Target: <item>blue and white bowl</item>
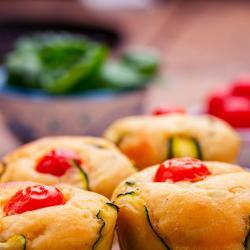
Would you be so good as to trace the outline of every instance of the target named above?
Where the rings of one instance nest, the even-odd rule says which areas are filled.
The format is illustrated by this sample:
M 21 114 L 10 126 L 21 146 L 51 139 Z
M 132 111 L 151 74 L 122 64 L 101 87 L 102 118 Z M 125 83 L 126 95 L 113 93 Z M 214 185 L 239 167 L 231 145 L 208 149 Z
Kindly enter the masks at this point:
M 119 92 L 103 90 L 94 91 L 82 94 L 66 96 L 51 96 L 39 90 L 31 90 L 14 88 L 5 86 L 6 74 L 3 68 L 0 71 L 0 110 L 4 115 L 12 131 L 24 142 L 43 136 L 56 135 L 101 135 L 105 128 L 113 121 L 122 117 L 141 113 L 145 91 L 145 88 Z

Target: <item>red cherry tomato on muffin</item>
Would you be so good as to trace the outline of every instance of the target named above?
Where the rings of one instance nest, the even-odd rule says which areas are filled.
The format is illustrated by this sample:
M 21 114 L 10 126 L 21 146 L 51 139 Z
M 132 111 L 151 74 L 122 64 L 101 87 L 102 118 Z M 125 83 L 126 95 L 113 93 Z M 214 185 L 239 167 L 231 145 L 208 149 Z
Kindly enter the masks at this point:
M 160 165 L 158 169 L 154 178 L 154 182 L 159 182 L 172 181 L 170 182 L 187 181 L 194 182 L 203 179 L 207 176 L 211 174 L 211 173 L 207 167 L 199 160 L 194 159 L 185 157 L 187 158 L 179 158 L 181 159 L 176 158 L 168 160 Z
M 19 214 L 23 213 L 27 211 L 31 211 L 47 207 L 61 205 L 65 204 L 65 200 L 63 195 L 60 190 L 55 187 L 51 186 L 40 185 L 36 185 L 34 186 L 30 186 L 24 189 L 20 190 L 15 194 L 13 195 L 6 205 L 5 204 L 4 211 L 5 215 L 10 215 Z
M 65 174 L 65 173 L 68 169 L 72 167 L 72 161 L 75 161 L 79 166 L 81 163 L 81 159 L 74 153 L 75 152 L 58 149 L 57 150 L 53 150 L 41 158 L 38 162 L 36 168 L 37 171 L 41 173 L 46 173 L 54 175 L 59 177 Z
M 160 115 L 164 115 L 172 113 L 186 113 L 185 109 L 183 108 L 172 108 L 161 107 L 154 109 L 152 112 L 152 114 L 156 116 Z

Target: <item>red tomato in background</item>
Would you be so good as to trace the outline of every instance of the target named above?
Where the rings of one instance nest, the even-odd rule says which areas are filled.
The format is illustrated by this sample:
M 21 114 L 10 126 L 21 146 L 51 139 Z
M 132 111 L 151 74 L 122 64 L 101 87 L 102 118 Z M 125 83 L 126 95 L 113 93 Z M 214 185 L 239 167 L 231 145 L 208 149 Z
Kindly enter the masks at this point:
M 230 96 L 232 97 L 225 99 L 224 112 L 222 118 L 229 122 L 232 126 L 242 128 L 250 127 L 250 100 L 243 97 L 239 97 L 233 96 L 235 97 Z
M 175 108 L 161 107 L 157 107 L 159 108 L 155 108 L 152 112 L 152 114 L 156 116 L 160 115 L 164 115 L 174 113 L 186 113 L 186 110 L 183 108 Z
M 241 77 L 232 83 L 232 88 L 231 93 L 232 95 L 243 96 L 250 99 L 250 74 L 249 76 L 245 76 Z
M 209 96 L 207 104 L 207 112 L 212 115 L 216 116 L 226 121 L 233 126 L 237 128 L 250 128 L 250 76 L 248 77 L 243 77 L 233 82 L 233 85 L 226 91 L 222 92 L 220 91 L 216 92 Z
M 224 108 L 224 102 L 227 97 L 227 93 L 223 92 L 218 92 L 211 94 L 208 98 L 208 103 L 207 112 L 212 115 L 222 118 L 222 116 Z

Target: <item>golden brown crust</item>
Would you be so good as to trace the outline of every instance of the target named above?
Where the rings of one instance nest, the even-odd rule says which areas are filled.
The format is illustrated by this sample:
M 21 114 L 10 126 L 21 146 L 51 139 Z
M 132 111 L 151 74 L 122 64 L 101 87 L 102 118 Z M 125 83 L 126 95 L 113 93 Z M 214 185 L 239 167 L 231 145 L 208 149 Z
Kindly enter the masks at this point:
M 217 162 L 204 162 L 213 174 L 202 180 L 195 182 L 180 182 L 172 183 L 168 182 L 160 183 L 153 182 L 153 178 L 156 172 L 158 166 L 151 167 L 132 176 L 119 185 L 114 194 L 114 200 L 120 193 L 134 192 L 144 201 L 149 213 L 150 219 L 153 227 L 157 233 L 172 250 L 211 250 L 215 249 L 222 250 L 232 249 L 237 250 L 242 250 L 244 241 L 250 229 L 249 219 L 250 213 L 250 174 L 240 167 L 235 165 Z M 122 200 L 122 195 L 118 199 Z
M 34 181 L 50 185 L 61 182 L 70 183 L 66 176 L 61 178 L 48 174 L 43 174 L 36 171 L 35 168 L 38 160 L 45 154 L 54 149 L 74 150 L 82 160 L 84 170 L 88 176 L 90 189 L 106 196 L 110 197 L 115 187 L 124 179 L 136 171 L 135 170 L 130 161 L 123 155 L 122 155 L 114 145 L 106 140 L 92 137 L 85 137 L 61 136 L 59 137 L 49 137 L 41 139 L 25 145 L 4 157 L 1 166 L 5 169 L 1 177 L 1 182 L 12 181 Z
M 231 164 L 227 163 L 211 161 L 203 161 L 203 162 L 209 170 L 211 172 L 212 176 L 223 175 L 233 173 L 242 172 L 246 173 L 244 169 L 238 165 Z M 120 186 L 124 184 L 126 182 L 153 182 L 154 177 L 159 165 L 155 165 L 155 166 L 150 167 L 132 175 L 125 180 L 120 184 Z M 185 182 L 176 182 L 175 185 L 192 185 L 195 183 Z
M 108 199 L 100 195 L 69 186 L 60 184 L 56 186 L 63 194 L 66 200 L 66 204 L 57 206 L 49 207 L 10 216 L 4 216 L 3 211 L 4 206 L 12 196 L 19 190 L 28 186 L 34 185 L 37 183 L 25 182 L 14 182 L 10 183 L 5 183 L 0 185 L 0 241 L 4 242 L 15 235 L 23 235 L 26 239 L 27 245 L 25 250 L 45 250 L 43 249 L 58 250 L 65 249 L 69 250 L 82 249 L 91 250 L 95 242 L 98 238 L 101 225 L 100 222 L 96 216 L 99 211 L 103 209 L 104 205 L 108 202 Z M 112 225 L 114 230 L 116 216 L 114 213 L 109 221 L 105 221 L 107 225 Z
M 202 152 L 203 160 L 230 162 L 234 162 L 239 150 L 240 140 L 233 128 L 223 121 L 217 118 L 207 115 L 195 116 L 184 114 L 168 114 L 170 115 L 154 116 L 146 116 L 128 117 L 117 121 L 108 128 L 104 135 L 106 138 L 118 144 L 122 152 L 131 158 L 139 168 L 143 168 L 149 166 L 160 163 L 167 159 L 168 154 L 167 149 L 167 143 L 170 137 L 178 135 L 194 138 L 199 142 Z

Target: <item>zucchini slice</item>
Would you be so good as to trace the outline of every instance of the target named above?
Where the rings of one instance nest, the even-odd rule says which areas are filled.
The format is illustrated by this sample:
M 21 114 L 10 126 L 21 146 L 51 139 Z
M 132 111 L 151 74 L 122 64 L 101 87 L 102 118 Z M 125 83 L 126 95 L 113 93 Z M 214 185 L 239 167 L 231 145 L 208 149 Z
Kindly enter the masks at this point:
M 245 240 L 244 245 L 244 249 L 246 250 L 250 250 L 250 234 L 249 232 Z
M 89 182 L 87 174 L 83 169 L 82 167 L 75 163 L 74 165 L 78 171 L 82 181 L 82 188 L 86 190 L 89 190 Z
M 145 202 L 139 197 L 137 193 L 133 192 L 129 192 L 127 193 L 118 195 L 115 203 L 119 208 L 119 214 L 117 222 L 117 229 L 120 246 L 122 250 L 151 250 L 155 249 L 160 250 L 168 250 L 170 249 L 163 240 L 159 236 L 153 228 L 149 215 L 148 210 L 145 205 Z
M 12 237 L 9 240 L 4 243 L 0 243 L 0 250 L 25 250 L 26 248 L 26 238 L 22 235 L 16 235 Z
M 98 233 L 99 235 L 92 248 L 94 250 L 110 250 L 112 247 L 113 239 L 115 228 L 115 223 L 112 223 L 113 221 L 117 216 L 118 209 L 117 206 L 111 203 L 106 203 L 102 209 L 98 212 L 96 216 L 98 220 L 100 223 L 100 228 Z
M 126 185 L 130 187 L 133 187 L 137 184 L 135 182 L 131 181 L 126 181 L 125 184 Z
M 89 190 L 89 182 L 88 177 L 86 173 L 81 166 L 80 166 L 74 161 L 71 162 L 73 168 L 69 169 L 66 173 L 61 179 L 61 182 L 64 182 L 80 188 L 85 190 Z
M 174 136 L 170 138 L 168 142 L 168 159 L 172 158 L 191 157 L 198 159 L 202 159 L 202 153 L 201 148 L 199 143 L 196 139 L 183 136 Z

